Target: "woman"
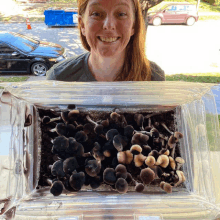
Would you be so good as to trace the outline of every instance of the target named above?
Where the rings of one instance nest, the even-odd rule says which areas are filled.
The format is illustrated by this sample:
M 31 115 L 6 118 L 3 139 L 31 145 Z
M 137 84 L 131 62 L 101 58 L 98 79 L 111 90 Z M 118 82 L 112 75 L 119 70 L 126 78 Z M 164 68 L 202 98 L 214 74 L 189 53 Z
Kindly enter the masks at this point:
M 140 6 L 139 0 L 78 0 L 78 18 L 81 42 L 83 46 L 88 52 L 76 57 L 69 58 L 53 66 L 47 73 L 47 79 L 51 80 L 70 81 L 79 81 L 83 82 L 90 81 L 164 81 L 165 79 L 164 71 L 156 64 L 147 60 L 145 53 L 145 28 Z

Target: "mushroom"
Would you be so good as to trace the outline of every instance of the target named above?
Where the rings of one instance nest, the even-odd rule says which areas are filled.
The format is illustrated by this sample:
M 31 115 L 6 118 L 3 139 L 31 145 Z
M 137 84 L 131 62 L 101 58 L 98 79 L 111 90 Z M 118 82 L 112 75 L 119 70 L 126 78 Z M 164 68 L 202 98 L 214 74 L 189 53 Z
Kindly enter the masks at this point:
M 133 136 L 131 142 L 131 144 L 146 145 L 148 144 L 149 136 L 145 134 L 143 134 L 137 131 L 133 131 L 136 132 Z
M 59 161 L 54 162 L 51 168 L 51 173 L 52 175 L 57 177 L 59 178 L 63 178 L 65 176 L 65 172 L 63 170 L 63 161 L 61 160 L 57 160 Z
M 106 168 L 103 173 L 103 178 L 104 182 L 110 185 L 114 185 L 115 184 L 117 179 L 116 177 L 116 173 L 114 169 L 112 168 Z
M 112 129 L 108 130 L 108 132 L 106 134 L 106 140 L 109 141 L 113 141 L 114 136 L 118 135 L 119 133 L 117 129 Z
M 80 157 L 86 157 L 92 155 L 89 153 L 84 153 L 84 149 L 83 145 L 75 140 L 74 138 L 70 137 L 69 140 L 69 145 L 66 149 L 66 153 L 68 153 L 70 155 Z
M 170 155 L 169 157 L 169 162 L 170 166 L 174 171 L 176 167 L 176 165 L 175 161 Z
M 63 170 L 66 174 L 70 174 L 71 175 L 73 171 L 75 171 L 79 166 L 75 157 L 71 157 L 67 158 L 65 161 L 64 159 L 63 166 Z
M 155 174 L 153 170 L 149 168 L 144 168 L 146 169 L 142 169 L 140 175 L 140 177 L 142 181 L 144 184 L 148 184 L 152 182 L 155 178 Z
M 115 169 L 117 179 L 118 178 L 122 178 L 126 179 L 127 177 L 127 171 L 126 167 L 122 164 L 118 164 Z
M 141 167 L 146 159 L 147 157 L 142 154 L 137 154 L 139 155 L 135 155 L 134 158 L 134 162 L 136 167 Z
M 69 182 L 71 187 L 75 190 L 79 191 L 82 187 L 85 181 L 85 174 L 84 172 L 80 172 L 78 173 L 73 173 L 70 177 Z
M 97 142 L 95 142 L 94 145 L 93 150 L 92 148 L 91 155 L 97 160 L 101 160 L 101 161 L 105 159 L 105 157 L 101 151 L 101 147 L 99 143 Z
M 180 169 L 185 162 L 185 160 L 184 159 L 180 157 L 176 157 L 175 160 L 177 164 L 177 165 L 176 169 L 179 170 L 180 170 Z
M 150 132 L 150 131 L 152 128 L 151 122 L 151 118 L 149 118 L 148 121 L 148 126 L 146 126 L 144 130 L 148 132 Z
M 57 154 L 62 157 L 64 156 L 65 152 L 69 145 L 69 139 L 63 136 L 59 136 L 55 138 L 53 142 L 52 152 L 53 154 Z
M 154 160 L 157 160 L 160 154 L 159 153 L 157 150 L 153 150 L 148 154 L 148 156 L 152 156 L 156 159 Z
M 91 123 L 87 123 L 83 126 L 83 130 L 86 135 L 87 135 L 93 132 L 93 127 Z
M 118 122 L 119 121 L 121 116 L 117 113 L 116 112 L 112 112 L 110 115 L 110 117 L 113 121 Z
M 149 145 L 143 145 L 142 148 L 142 154 L 146 156 L 150 153 L 152 149 L 151 148 Z
M 148 156 L 145 161 L 145 164 L 149 167 L 154 167 L 154 166 L 156 162 L 155 158 L 152 156 Z
M 175 132 L 174 135 L 174 137 L 178 140 L 182 138 L 183 138 L 183 134 L 180 132 Z
M 62 193 L 63 189 L 63 183 L 60 181 L 54 181 L 51 186 L 50 190 L 50 194 L 51 192 L 54 196 L 58 196 Z
M 124 193 L 123 194 L 127 192 L 128 190 L 128 184 L 126 180 L 122 178 L 118 178 L 115 184 L 115 186 L 116 190 L 120 193 Z
M 67 124 L 66 127 L 66 137 L 74 137 L 75 135 L 76 130 L 75 126 L 71 124 Z
M 124 134 L 127 138 L 131 138 L 134 132 L 134 130 L 133 126 L 129 125 L 128 124 L 125 128 L 124 126 Z
M 160 184 L 160 186 L 164 191 L 168 193 L 172 193 L 172 187 L 169 183 L 162 181 Z
M 178 182 L 173 186 L 177 186 L 182 183 L 186 180 L 183 172 L 179 170 L 176 170 L 176 173 L 178 177 Z
M 168 149 L 164 148 L 162 148 L 159 153 L 159 154 L 163 154 L 169 156 L 170 152 Z
M 140 145 L 136 144 L 134 145 L 132 145 L 130 149 L 130 150 L 133 155 L 137 155 L 141 153 L 142 151 L 142 149 Z
M 102 148 L 102 151 L 105 157 L 111 157 L 112 156 L 112 152 L 116 151 L 116 150 L 112 142 L 113 141 L 110 141 L 106 142 Z
M 96 189 L 100 186 L 103 181 L 101 176 L 96 176 L 94 177 L 90 177 L 90 184 L 89 184 L 92 189 Z
M 69 120 L 67 121 L 72 121 L 70 122 L 76 121 L 79 116 L 79 112 L 80 114 L 79 110 L 75 109 L 74 109 L 68 112 L 68 118 Z
M 42 121 L 44 124 L 48 124 L 52 122 L 61 120 L 61 117 L 53 118 L 48 117 L 50 116 L 44 116 L 42 120 Z
M 75 134 L 75 138 L 77 142 L 84 142 L 88 140 L 88 138 L 87 134 L 83 131 L 79 131 Z
M 127 144 L 127 142 L 126 138 L 119 134 L 117 135 L 115 135 L 113 139 L 113 144 L 115 148 L 119 151 L 123 151 L 123 149 Z
M 67 124 L 69 121 L 68 115 L 69 111 L 63 111 L 65 112 L 61 112 L 61 117 L 63 121 Z
M 93 121 L 89 116 L 88 114 L 86 117 L 88 121 L 92 123 L 94 126 L 95 124 L 94 132 L 99 135 L 103 134 L 103 132 L 104 126 Z
M 107 117 L 107 119 L 102 121 L 101 124 L 102 125 L 104 126 L 102 127 L 108 127 L 109 125 L 109 119 Z
M 125 164 L 129 164 L 131 163 L 133 159 L 133 154 L 129 151 L 131 150 L 126 150 L 128 151 L 122 151 L 117 153 L 118 164 L 119 163 Z
M 132 175 L 128 172 L 127 171 L 127 176 L 126 180 L 128 184 L 128 185 L 132 185 L 134 182 L 134 178 L 133 180 Z
M 138 128 L 139 126 L 141 130 L 144 130 L 143 126 L 144 120 L 144 116 L 141 114 L 135 114 L 134 116 L 134 120 L 135 120 L 138 126 Z
M 169 165 L 169 159 L 167 155 L 160 155 L 158 158 L 156 163 L 154 164 L 159 165 L 162 167 L 165 168 Z
M 90 176 L 93 177 L 98 175 L 101 169 L 101 161 L 99 160 L 91 160 L 87 161 L 85 168 L 86 173 Z
M 65 136 L 66 136 L 67 130 L 67 128 L 65 124 L 63 123 L 57 123 L 55 128 L 48 131 L 52 132 L 56 132 L 58 135 Z

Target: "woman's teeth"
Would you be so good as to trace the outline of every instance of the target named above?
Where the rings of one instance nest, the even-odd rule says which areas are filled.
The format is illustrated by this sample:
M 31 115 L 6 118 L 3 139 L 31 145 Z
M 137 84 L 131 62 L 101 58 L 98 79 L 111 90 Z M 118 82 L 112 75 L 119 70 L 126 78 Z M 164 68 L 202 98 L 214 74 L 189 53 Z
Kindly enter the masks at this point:
M 115 42 L 118 38 L 117 37 L 113 38 L 112 37 L 110 38 L 103 37 L 99 37 L 101 41 L 106 42 Z

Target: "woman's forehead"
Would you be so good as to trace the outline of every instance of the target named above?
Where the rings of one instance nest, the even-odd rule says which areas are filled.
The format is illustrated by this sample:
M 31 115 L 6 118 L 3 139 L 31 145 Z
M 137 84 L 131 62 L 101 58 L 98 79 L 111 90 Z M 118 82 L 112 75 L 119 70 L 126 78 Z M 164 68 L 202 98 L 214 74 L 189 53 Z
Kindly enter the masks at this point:
M 88 5 L 89 7 L 96 6 L 102 6 L 106 7 L 119 6 L 125 6 L 130 8 L 131 6 L 132 8 L 132 4 L 131 0 L 90 0 L 88 1 Z

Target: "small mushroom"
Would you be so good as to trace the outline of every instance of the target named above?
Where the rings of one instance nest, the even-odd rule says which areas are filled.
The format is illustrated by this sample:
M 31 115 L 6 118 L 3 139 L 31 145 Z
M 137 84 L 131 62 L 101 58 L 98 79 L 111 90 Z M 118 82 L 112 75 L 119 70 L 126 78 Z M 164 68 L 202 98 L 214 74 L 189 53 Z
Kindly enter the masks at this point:
M 179 170 L 180 170 L 180 169 L 185 162 L 185 160 L 184 159 L 180 157 L 176 157 L 175 160 L 177 164 L 177 165 L 176 169 Z
M 141 167 L 146 159 L 147 157 L 142 154 L 137 154 L 139 155 L 135 155 L 134 158 L 134 162 L 136 167 Z
M 118 164 L 115 169 L 117 179 L 118 178 L 122 178 L 126 179 L 127 177 L 127 171 L 126 167 L 122 164 Z
M 125 128 L 124 126 L 124 134 L 127 138 L 131 138 L 134 132 L 134 130 L 133 126 L 129 125 L 128 124 Z
M 169 165 L 169 159 L 167 155 L 160 155 L 158 158 L 156 163 L 154 164 L 159 165 L 162 167 L 165 168 Z
M 143 192 L 144 188 L 145 188 L 144 184 L 140 183 L 139 183 L 135 181 L 135 191 L 140 193 Z
M 79 116 L 79 112 L 80 114 L 79 110 L 75 109 L 72 110 L 68 112 L 68 117 L 69 121 L 74 122 L 72 121 L 76 121 Z
M 87 123 L 83 126 L 83 130 L 86 135 L 87 135 L 93 132 L 93 127 L 91 123 Z
M 91 154 L 96 160 L 101 160 L 101 161 L 105 159 L 105 157 L 101 151 L 101 147 L 99 143 L 97 142 L 94 143 L 94 148 L 92 149 Z
M 142 151 L 142 149 L 140 145 L 136 144 L 134 145 L 132 145 L 130 149 L 130 150 L 133 155 L 137 155 L 141 153 Z
M 148 156 L 152 156 L 156 159 L 154 160 L 157 160 L 160 154 L 159 153 L 157 150 L 153 150 L 148 154 Z
M 67 128 L 65 124 L 63 123 L 57 123 L 55 128 L 48 131 L 52 132 L 56 132 L 58 135 L 65 136 L 66 136 L 67 132 Z
M 160 186 L 164 191 L 168 193 L 172 193 L 172 187 L 169 183 L 162 181 L 160 184 Z
M 163 189 L 165 188 L 163 188 L 165 183 L 166 182 L 162 181 L 160 183 L 160 188 Z
M 125 164 L 129 164 L 131 163 L 133 159 L 133 154 L 129 151 L 131 150 L 126 150 L 128 151 L 122 151 L 117 153 L 118 164 L 119 163 Z
M 109 142 L 106 142 L 102 148 L 103 155 L 106 157 L 111 157 L 114 151 L 116 151 L 116 150 L 112 142 L 111 141 L 107 141 Z
M 94 132 L 99 135 L 103 134 L 103 132 L 104 126 L 93 121 L 89 116 L 88 114 L 86 117 L 88 121 L 94 125 L 95 125 Z
M 146 156 L 152 151 L 151 147 L 148 145 L 143 145 L 142 148 L 142 154 Z
M 48 117 L 50 116 L 44 116 L 42 120 L 42 121 L 44 124 L 48 124 L 52 122 L 61 120 L 61 117 L 53 118 Z
M 180 132 L 176 132 L 175 131 L 174 136 L 177 140 L 178 142 L 180 138 L 181 140 L 183 138 L 183 134 Z
M 131 174 L 128 172 L 127 171 L 127 176 L 126 180 L 128 184 L 129 185 L 133 185 L 134 183 L 134 181 Z
M 171 135 L 168 140 L 168 145 L 171 149 L 175 148 L 176 144 L 176 137 L 175 139 L 174 135 Z
M 108 130 L 108 132 L 106 134 L 106 140 L 109 141 L 113 141 L 114 136 L 118 135 L 119 133 L 117 129 L 112 129 Z
M 59 160 L 55 162 L 54 163 L 51 168 L 51 173 L 52 175 L 57 177 L 59 178 L 63 178 L 65 176 L 65 172 L 63 170 L 63 161 L 61 160 Z
M 149 136 L 145 134 L 140 133 L 137 131 L 133 131 L 136 132 L 133 136 L 131 142 L 131 144 L 146 145 L 148 144 Z
M 69 121 L 68 115 L 69 111 L 63 111 L 65 112 L 61 112 L 61 117 L 63 121 L 67 124 Z
M 87 134 L 83 131 L 78 131 L 75 135 L 75 137 L 73 138 L 75 138 L 77 142 L 84 142 L 88 140 L 88 138 Z
M 91 154 L 87 155 L 87 153 L 84 153 L 84 149 L 83 145 L 75 140 L 74 138 L 70 137 L 69 140 L 69 145 L 66 149 L 66 153 L 68 153 L 68 154 L 73 156 L 82 157 L 82 156 L 85 157 L 90 155 Z
M 174 186 L 177 186 L 182 183 L 186 180 L 183 172 L 179 170 L 176 170 L 176 174 L 177 174 L 179 180 L 178 181 Z
M 169 157 L 169 162 L 170 166 L 174 171 L 176 167 L 176 165 L 175 161 L 170 155 Z
M 138 126 L 138 128 L 139 126 L 141 130 L 144 130 L 143 126 L 144 120 L 144 116 L 141 114 L 135 114 L 134 116 L 134 120 L 135 120 Z
M 114 169 L 112 168 L 106 168 L 103 173 L 103 178 L 104 182 L 110 185 L 114 185 L 115 184 L 117 179 L 116 177 L 116 173 Z
M 115 184 L 115 187 L 118 192 L 123 194 L 127 192 L 128 190 L 128 184 L 126 180 L 122 178 L 118 178 Z
M 115 148 L 119 151 L 123 151 L 123 148 L 127 145 L 127 141 L 126 141 L 125 137 L 121 136 L 123 135 L 117 134 L 119 135 L 115 135 L 113 139 L 113 144 Z
M 70 177 L 69 182 L 71 187 L 75 190 L 79 191 L 82 187 L 85 181 L 85 174 L 84 172 L 80 172 L 78 173 L 73 173 Z
M 104 128 L 105 126 L 105 128 L 109 126 L 109 119 L 107 117 L 107 119 L 102 121 L 101 124 L 101 126 L 102 124 Z
M 172 135 L 175 133 L 171 131 L 170 131 L 164 122 L 159 123 Z
M 112 112 L 110 115 L 110 117 L 113 121 L 118 122 L 119 121 L 121 116 L 117 113 L 116 112 Z
M 69 145 L 69 139 L 63 136 L 59 136 L 55 138 L 53 142 L 52 153 L 60 155 L 61 153 L 65 152 Z
M 168 149 L 164 148 L 162 148 L 159 153 L 162 154 L 169 156 L 170 152 Z
M 145 161 L 145 164 L 150 167 L 153 167 L 155 165 L 156 161 L 154 157 L 152 156 L 148 156 Z
M 144 184 L 148 184 L 152 182 L 155 178 L 155 174 L 153 170 L 149 168 L 144 168 L 146 169 L 142 169 L 140 175 L 140 177 L 142 181 Z
M 79 166 L 75 157 L 71 157 L 67 158 L 65 161 L 64 159 L 63 166 L 63 171 L 67 174 L 71 175 L 73 171 L 75 171 Z
M 50 190 L 50 194 L 51 192 L 54 196 L 58 196 L 62 193 L 64 186 L 63 188 L 63 183 L 60 181 L 55 181 L 56 182 L 53 182 L 51 187 Z
M 99 160 L 91 160 L 87 161 L 85 168 L 86 173 L 90 176 L 93 177 L 98 175 L 101 169 L 101 161 Z

